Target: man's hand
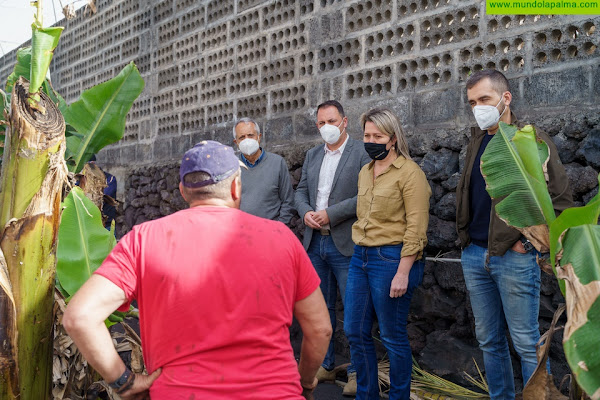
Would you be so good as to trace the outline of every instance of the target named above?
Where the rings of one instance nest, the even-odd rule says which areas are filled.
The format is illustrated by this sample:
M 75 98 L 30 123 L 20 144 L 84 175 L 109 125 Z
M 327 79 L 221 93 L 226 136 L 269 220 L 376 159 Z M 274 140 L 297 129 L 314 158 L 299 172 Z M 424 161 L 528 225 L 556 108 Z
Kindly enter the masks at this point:
M 516 242 L 515 242 L 511 248 L 511 250 L 515 251 L 515 252 L 523 254 L 527 253 L 527 252 L 524 247 L 522 242 L 519 240 Z
M 160 376 L 163 369 L 159 368 L 150 375 L 135 374 L 135 379 L 132 387 L 120 395 L 121 399 L 126 400 L 141 400 L 150 399 L 149 389 L 154 381 Z
M 313 216 L 314 221 L 315 221 L 321 226 L 327 225 L 330 221 L 328 216 L 326 210 L 320 210 L 322 211 L 315 212 Z
M 406 293 L 409 279 L 409 274 L 401 271 L 398 271 L 395 275 L 392 281 L 390 291 L 390 297 L 392 298 L 401 297 Z
M 308 385 L 304 383 L 303 384 L 301 380 L 301 383 L 303 391 L 302 392 L 302 396 L 307 400 L 314 400 L 313 393 L 313 392 L 316 387 L 318 383 L 316 376 L 313 380 L 312 384 Z
M 313 229 L 320 229 L 321 227 L 317 221 L 315 221 L 314 216 L 316 213 L 313 211 L 308 211 L 304 216 L 304 221 L 305 225 Z

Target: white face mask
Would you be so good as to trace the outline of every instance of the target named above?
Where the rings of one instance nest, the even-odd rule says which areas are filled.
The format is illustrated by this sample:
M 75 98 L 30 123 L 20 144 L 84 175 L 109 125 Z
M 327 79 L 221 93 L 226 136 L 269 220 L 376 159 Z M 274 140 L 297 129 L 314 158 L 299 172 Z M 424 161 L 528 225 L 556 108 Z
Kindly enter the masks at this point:
M 502 97 L 496 106 L 486 105 L 480 105 L 474 106 L 472 110 L 477 123 L 481 130 L 486 130 L 495 126 L 499 121 L 502 115 L 506 109 L 506 105 L 501 115 L 496 107 L 502 102 Z
M 255 139 L 250 138 L 246 138 L 239 143 L 239 147 L 242 153 L 245 155 L 249 156 L 255 154 L 259 149 L 259 142 Z
M 326 124 L 322 126 L 319 130 L 322 137 L 325 142 L 332 145 L 336 143 L 339 139 L 342 133 L 339 128 L 343 124 L 343 120 L 338 126 Z

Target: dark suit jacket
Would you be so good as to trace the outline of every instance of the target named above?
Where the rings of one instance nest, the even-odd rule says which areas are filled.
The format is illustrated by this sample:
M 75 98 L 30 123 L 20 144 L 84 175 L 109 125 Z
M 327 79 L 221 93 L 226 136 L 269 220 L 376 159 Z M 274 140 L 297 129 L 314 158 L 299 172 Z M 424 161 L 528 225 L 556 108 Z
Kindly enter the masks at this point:
M 358 175 L 362 167 L 371 160 L 365 150 L 362 142 L 349 138 L 335 173 L 328 204 L 327 213 L 330 220 L 331 234 L 333 240 L 339 252 L 347 256 L 352 256 L 354 245 L 351 232 L 353 223 L 357 220 L 356 214 Z M 325 155 L 324 148 L 325 144 L 321 144 L 307 151 L 302 170 L 302 175 L 295 194 L 295 206 L 300 218 L 304 221 L 304 216 L 308 211 L 315 211 L 320 169 Z M 308 250 L 312 237 L 313 229 L 306 225 L 304 234 L 303 245 Z

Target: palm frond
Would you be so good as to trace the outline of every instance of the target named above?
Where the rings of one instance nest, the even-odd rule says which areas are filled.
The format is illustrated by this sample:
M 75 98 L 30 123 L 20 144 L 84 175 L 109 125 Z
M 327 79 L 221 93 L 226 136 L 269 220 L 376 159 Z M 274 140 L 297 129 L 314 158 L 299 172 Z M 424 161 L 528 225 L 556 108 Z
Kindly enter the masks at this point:
M 415 359 L 413 357 L 413 365 L 411 387 L 418 390 L 420 389 L 431 394 L 449 396 L 454 399 L 462 399 L 466 400 L 473 399 L 484 399 L 489 398 L 488 394 L 473 391 L 428 372 L 421 369 Z M 426 398 L 432 399 L 436 397 L 427 397 Z
M 463 371 L 464 375 L 465 375 L 465 379 L 475 386 L 479 388 L 487 393 L 489 393 L 489 388 L 487 383 L 477 363 L 473 357 L 473 361 L 477 369 L 479 376 L 479 381 L 475 378 L 474 378 L 465 371 Z
M 413 356 L 413 364 L 411 384 L 411 400 L 446 400 L 455 399 L 459 400 L 484 399 L 489 399 L 487 384 L 479 367 L 475 361 L 475 365 L 479 374 L 479 379 L 475 379 L 465 372 L 466 378 L 470 383 L 484 391 L 485 393 L 476 392 L 449 381 L 429 372 L 422 370 Z M 378 372 L 379 390 L 384 393 L 389 391 L 390 383 L 390 362 L 386 355 L 378 364 Z

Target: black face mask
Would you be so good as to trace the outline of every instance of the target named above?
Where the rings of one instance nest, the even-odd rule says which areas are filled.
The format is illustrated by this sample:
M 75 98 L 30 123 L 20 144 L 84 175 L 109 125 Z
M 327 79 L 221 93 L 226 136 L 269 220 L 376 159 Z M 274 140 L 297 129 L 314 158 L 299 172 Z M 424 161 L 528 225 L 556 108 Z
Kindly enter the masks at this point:
M 391 150 L 386 148 L 387 144 L 369 143 L 364 143 L 364 147 L 369 156 L 374 160 L 382 160 L 386 158 L 390 151 Z

